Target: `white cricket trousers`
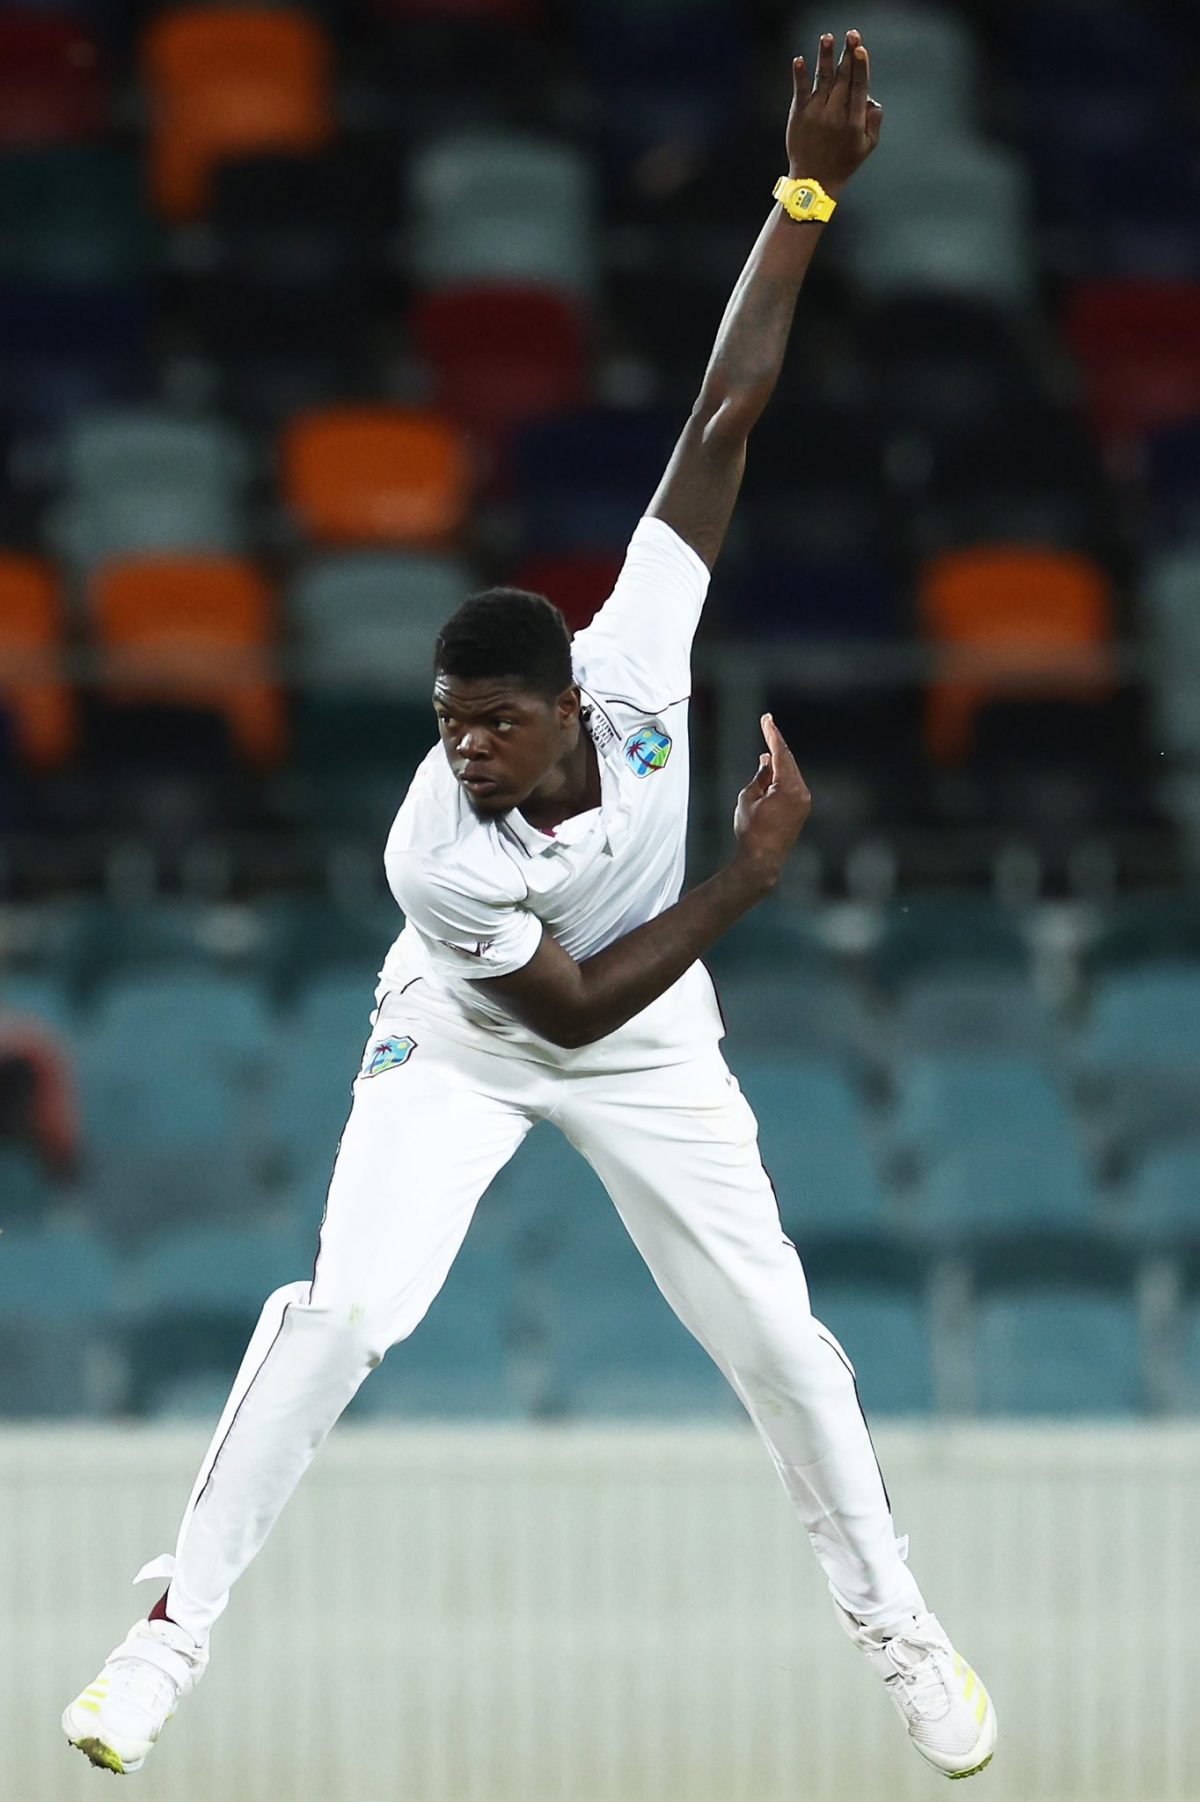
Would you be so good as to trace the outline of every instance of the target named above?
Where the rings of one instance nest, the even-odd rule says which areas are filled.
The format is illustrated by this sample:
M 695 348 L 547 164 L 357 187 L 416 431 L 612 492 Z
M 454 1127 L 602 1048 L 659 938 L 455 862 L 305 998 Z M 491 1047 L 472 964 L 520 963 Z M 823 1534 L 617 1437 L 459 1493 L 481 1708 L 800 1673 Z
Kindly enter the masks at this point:
M 287 1284 L 267 1299 L 195 1484 L 173 1558 L 158 1557 L 141 1576 L 171 1576 L 166 1613 L 201 1639 L 226 1607 L 231 1586 L 260 1548 L 321 1443 L 370 1371 L 418 1326 L 446 1279 L 482 1193 L 538 1119 L 553 1122 L 594 1166 L 665 1298 L 728 1378 L 767 1446 L 838 1601 L 871 1624 L 896 1625 L 925 1607 L 897 1536 L 849 1361 L 832 1335 L 814 1318 L 799 1257 L 784 1235 L 774 1193 L 759 1156 L 755 1118 L 715 1045 L 688 1062 L 622 1074 L 570 1074 L 517 1056 L 438 1037 L 434 1024 L 388 997 L 375 1034 L 410 1032 L 418 1044 L 405 1063 L 357 1082 L 327 1199 L 313 1281 Z

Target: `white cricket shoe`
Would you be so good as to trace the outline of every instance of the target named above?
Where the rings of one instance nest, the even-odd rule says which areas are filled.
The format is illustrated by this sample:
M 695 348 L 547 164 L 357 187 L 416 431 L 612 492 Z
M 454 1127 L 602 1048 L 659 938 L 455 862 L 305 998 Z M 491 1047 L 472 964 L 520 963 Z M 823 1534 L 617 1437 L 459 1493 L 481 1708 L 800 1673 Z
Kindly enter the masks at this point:
M 997 1735 L 995 1708 L 978 1676 L 955 1649 L 934 1614 L 914 1615 L 911 1627 L 899 1630 L 867 1627 L 835 1602 L 843 1627 L 882 1678 L 886 1689 L 906 1723 L 913 1745 L 929 1763 L 951 1779 L 967 1778 L 981 1772 L 993 1757 Z
M 122 1643 L 110 1654 L 97 1678 L 66 1708 L 61 1722 L 68 1739 L 95 1765 L 123 1775 L 139 1770 L 181 1697 L 193 1690 L 208 1664 L 208 1649 L 171 1621 L 142 1619 L 136 1622 Z

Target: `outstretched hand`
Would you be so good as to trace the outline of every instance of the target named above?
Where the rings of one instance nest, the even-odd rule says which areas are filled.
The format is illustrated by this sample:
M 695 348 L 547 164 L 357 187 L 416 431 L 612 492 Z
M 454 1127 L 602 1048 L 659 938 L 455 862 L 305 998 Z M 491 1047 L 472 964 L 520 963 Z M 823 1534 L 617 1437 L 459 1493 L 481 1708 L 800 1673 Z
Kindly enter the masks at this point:
M 868 53 L 858 31 L 848 31 L 840 58 L 835 62 L 835 39 L 828 33 L 820 40 L 816 76 L 810 87 L 809 69 L 803 55 L 793 62 L 794 93 L 787 126 L 786 144 L 791 176 L 817 180 L 834 197 L 875 148 L 880 138 L 882 107 L 869 96 L 870 65 Z
M 733 820 L 739 858 L 755 864 L 772 883 L 778 877 L 787 856 L 809 816 L 812 799 L 794 757 L 770 714 L 765 714 L 761 723 L 768 750 L 760 758 L 758 771 L 750 783 L 740 792 Z

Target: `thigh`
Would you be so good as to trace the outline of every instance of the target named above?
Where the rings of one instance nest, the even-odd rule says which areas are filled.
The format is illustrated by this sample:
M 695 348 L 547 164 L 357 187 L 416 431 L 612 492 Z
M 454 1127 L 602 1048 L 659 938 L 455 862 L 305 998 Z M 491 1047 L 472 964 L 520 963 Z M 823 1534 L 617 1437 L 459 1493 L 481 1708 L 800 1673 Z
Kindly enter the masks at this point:
M 532 1122 L 520 1103 L 519 1082 L 501 1059 L 470 1053 L 441 1041 L 420 1021 L 385 1020 L 376 1027 L 354 1086 L 352 1108 L 338 1150 L 321 1225 L 311 1302 L 386 1313 L 397 1322 L 397 1334 L 411 1330 L 439 1289 L 468 1228 L 479 1197 L 521 1143 Z
M 688 1063 L 581 1083 L 555 1112 L 555 1120 L 594 1166 L 661 1289 L 693 1331 L 707 1343 L 738 1337 L 736 1320 L 744 1315 L 747 1331 L 758 1337 L 764 1313 L 794 1321 L 809 1314 L 807 1289 L 799 1259 L 782 1226 L 775 1194 L 760 1158 L 755 1117 L 718 1050 Z

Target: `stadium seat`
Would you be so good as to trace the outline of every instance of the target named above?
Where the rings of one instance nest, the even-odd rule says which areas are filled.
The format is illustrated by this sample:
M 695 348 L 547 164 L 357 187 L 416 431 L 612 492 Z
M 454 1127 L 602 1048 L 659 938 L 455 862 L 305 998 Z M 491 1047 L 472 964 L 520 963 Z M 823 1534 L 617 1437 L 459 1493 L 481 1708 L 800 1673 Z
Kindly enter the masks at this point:
M 102 1238 L 86 1227 L 60 1224 L 51 1227 L 17 1226 L 4 1230 L 0 1270 L 0 1316 L 7 1324 L 26 1320 L 66 1326 L 73 1321 L 93 1325 L 109 1318 L 122 1301 L 122 1283 L 116 1260 Z
M 562 611 L 572 634 L 586 627 L 614 588 L 623 560 L 622 552 L 582 552 L 542 555 L 535 552 L 517 567 L 510 579 L 511 585 L 546 596 Z
M 346 680 L 361 690 L 380 688 L 409 700 L 429 702 L 434 639 L 443 623 L 480 584 L 458 558 L 417 553 L 362 551 L 314 558 L 293 577 L 286 594 L 287 613 L 302 648 L 309 652 L 324 685 Z M 432 710 L 428 730 L 433 733 Z
M 919 1182 L 915 1195 L 917 1225 L 936 1234 L 946 1246 L 986 1246 L 996 1234 L 1020 1231 L 1036 1234 L 1064 1227 L 1090 1226 L 1099 1218 L 1096 1198 L 1082 1154 L 1070 1130 L 1057 1125 L 1045 1139 L 1013 1137 L 1031 1130 L 1018 1116 L 1007 1117 L 1007 1137 L 999 1133 L 946 1147 Z
M 527 1412 L 513 1366 L 516 1331 L 516 1268 L 502 1246 L 477 1244 L 471 1232 L 450 1271 L 444 1287 L 410 1337 L 389 1349 L 380 1366 L 369 1375 L 346 1413 L 352 1419 L 417 1418 L 516 1418 Z
M 1017 1138 L 1018 1146 L 1038 1152 L 1049 1147 L 1074 1144 L 1072 1117 L 1064 1097 L 1040 1064 L 1017 1057 L 970 1052 L 960 1047 L 911 1057 L 900 1069 L 897 1134 L 927 1163 L 939 1161 L 957 1147 L 976 1145 L 988 1147 Z
M 1004 969 L 974 969 L 969 965 L 962 969 L 943 972 L 935 968 L 915 976 L 899 991 L 893 1022 L 898 1043 L 907 1054 L 954 1054 L 1006 1056 L 1037 1062 L 1048 1058 L 1053 1048 L 1053 1026 L 1035 990 L 1025 978 Z
M 103 565 L 91 582 L 90 609 L 112 683 L 106 697 L 111 704 L 147 700 L 215 711 L 226 719 L 240 754 L 253 764 L 268 765 L 279 759 L 285 742 L 282 696 L 271 680 L 274 625 L 272 598 L 266 582 L 255 566 L 231 557 L 146 557 Z
M 550 1328 L 552 1364 L 549 1411 L 577 1418 L 714 1417 L 736 1416 L 739 1410 L 731 1390 L 710 1359 L 675 1316 L 652 1280 L 607 1197 L 591 1194 L 559 1198 L 564 1218 L 557 1255 L 550 1272 L 554 1284 Z
M 1181 1144 L 1167 1145 L 1149 1152 L 1138 1166 L 1127 1188 L 1123 1224 L 1135 1234 L 1153 1239 L 1181 1239 L 1193 1244 L 1200 1242 L 1200 1142 L 1194 1138 Z
M 439 415 L 380 405 L 316 410 L 290 420 L 280 442 L 281 491 L 307 537 L 328 544 L 374 544 L 437 548 L 453 538 L 463 524 L 471 479 L 465 445 L 450 423 Z
M 766 971 L 722 974 L 717 985 L 718 1000 L 727 1033 L 726 1054 L 736 1071 L 743 1055 L 773 1049 L 803 1058 L 829 1059 L 847 1064 L 876 1062 L 879 1034 L 851 986 L 844 979 L 800 972 L 793 976 Z
M 735 1058 L 735 1074 L 758 1120 L 760 1151 L 776 1192 L 783 1227 L 804 1253 L 806 1236 L 823 1230 L 868 1231 L 883 1221 L 887 1208 L 870 1153 L 865 1117 L 852 1088 L 837 1067 L 798 1059 L 781 1052 L 767 1055 L 760 1051 L 756 1056 L 744 1055 Z
M 276 1164 L 298 1177 L 309 1171 L 329 1173 L 340 1137 L 350 1111 L 352 1082 L 358 1073 L 374 1007 L 371 981 L 358 976 L 333 973 L 306 983 L 284 1021 L 279 1037 L 288 1049 L 272 1070 L 266 1100 L 267 1133 Z M 382 946 L 375 961 L 382 961 Z
M 1098 983 L 1078 1043 L 1079 1066 L 1107 1143 L 1129 1150 L 1190 1128 L 1200 1119 L 1200 963 L 1164 961 L 1114 973 Z
M 516 489 L 522 512 L 525 544 L 540 554 L 623 551 L 657 486 L 674 444 L 679 423 L 657 413 L 598 408 L 571 412 L 525 427 L 516 437 L 513 459 Z
M 274 295 L 281 324 L 291 299 L 301 293 L 362 306 L 369 282 L 381 273 L 396 226 L 397 199 L 394 157 L 354 141 L 323 149 L 319 154 L 272 152 L 224 161 L 213 171 L 210 228 L 217 243 L 216 286 L 257 287 Z
M 0 666 L 5 670 L 0 700 L 13 721 L 17 752 L 28 764 L 45 769 L 65 762 L 73 751 L 78 733 L 76 699 L 60 674 L 65 632 L 65 616 L 58 583 L 51 567 L 37 559 L 12 551 L 0 553 Z M 19 668 L 22 657 L 42 659 L 43 667 L 23 678 Z
M 1138 1412 L 1143 1405 L 1142 1352 L 1136 1314 L 1132 1302 L 1121 1296 L 1040 1286 L 991 1296 L 979 1303 L 976 1360 L 979 1409 L 986 1415 L 1041 1416 L 1120 1416 Z
M 28 1147 L 0 1138 L 0 1233 L 7 1233 L 12 1226 L 40 1222 L 52 1205 L 53 1193 L 45 1168 L 41 1161 Z
M 311 151 L 326 145 L 333 133 L 330 42 L 321 24 L 296 8 L 190 5 L 152 17 L 142 41 L 142 69 L 152 112 L 151 179 L 155 204 L 164 217 L 175 222 L 202 214 L 210 201 L 212 169 L 221 159 L 259 150 Z
M 1155 429 L 1200 414 L 1200 283 L 1085 281 L 1078 284 L 1070 297 L 1065 322 L 1066 339 L 1084 374 L 1087 407 L 1097 432 L 1107 441 L 1137 439 Z
M 1045 695 L 1048 678 L 1068 697 L 1105 694 L 1113 676 L 1106 648 L 1113 634 L 1112 597 L 1105 571 L 1087 559 L 1064 552 L 988 547 L 944 554 L 925 567 L 920 580 L 919 603 L 924 634 L 950 658 L 957 652 L 972 652 L 985 662 L 985 673 L 970 677 L 942 676 L 929 690 L 926 735 L 930 754 L 941 763 L 961 760 L 970 748 L 974 713 L 987 698 L 1025 691 Z
M 0 277 L 16 282 L 115 285 L 138 281 L 152 273 L 158 261 L 159 245 L 144 204 L 142 174 L 138 160 L 123 149 L 103 144 L 66 144 L 27 150 L 10 149 L 0 157 Z
M 62 456 L 65 481 L 73 492 L 102 504 L 121 492 L 159 486 L 190 490 L 193 495 L 208 494 L 236 497 L 249 477 L 249 461 L 246 448 L 227 421 L 216 418 L 199 418 L 172 413 L 162 408 L 139 408 L 93 414 L 71 422 L 63 438 Z
M 950 891 L 919 896 L 894 906 L 885 917 L 881 933 L 872 957 L 872 974 L 884 989 L 898 989 L 918 978 L 956 975 L 969 979 L 1005 975 L 1015 979 L 1028 972 L 1029 952 L 1020 917 L 988 900 Z
M 813 1291 L 813 1307 L 819 1319 L 834 1333 L 853 1366 L 860 1400 L 870 1419 L 876 1414 L 915 1415 L 929 1413 L 934 1403 L 932 1336 L 929 1319 L 921 1295 L 898 1288 L 861 1282 L 818 1281 Z
M 108 123 L 108 78 L 101 46 L 86 23 L 76 16 L 17 5 L 0 11 L 0 145 L 34 145 L 95 138 Z
M 1195 417 L 1153 433 L 1146 444 L 1146 484 L 1157 535 L 1185 541 L 1178 560 L 1167 560 L 1167 569 L 1186 561 L 1190 551 L 1195 582 L 1196 541 L 1200 539 L 1200 420 Z M 1157 597 L 1150 595 L 1151 607 Z
M 357 907 L 337 906 L 328 900 L 299 892 L 263 898 L 255 911 L 261 935 L 256 960 L 270 994 L 290 1006 L 310 983 L 322 983 L 327 979 L 358 986 L 363 1008 L 363 1037 L 378 972 L 387 949 L 400 929 L 403 918 L 390 895 Z
M 174 557 L 191 554 L 234 555 L 245 549 L 246 531 L 236 497 L 224 490 L 194 490 L 175 483 L 154 481 L 144 486 L 117 488 L 109 492 L 66 494 L 49 510 L 44 523 L 45 536 L 56 555 L 83 577 L 91 576 L 104 563 L 123 558 Z
M 592 1243 L 588 1236 L 596 1217 L 601 1217 L 595 1234 L 601 1257 L 615 1256 L 619 1264 L 624 1264 L 623 1234 L 610 1231 L 612 1204 L 593 1169 L 558 1130 L 544 1123 L 533 1127 L 514 1157 L 498 1173 L 482 1199 L 471 1233 L 486 1240 L 499 1239 L 512 1246 L 523 1262 L 531 1267 L 543 1265 L 571 1241 L 571 1256 L 582 1255 L 581 1246 Z
M 1200 965 L 1200 914 L 1190 893 L 1147 893 L 1123 898 L 1102 916 L 1097 933 L 1081 948 L 1084 967 L 1090 975 L 1173 962 Z
M 503 129 L 475 129 L 449 135 L 420 146 L 409 167 L 409 196 L 415 222 L 411 267 L 419 283 L 430 289 L 470 283 L 533 283 L 586 296 L 597 284 L 597 255 L 593 167 L 587 156 L 570 144 Z M 481 209 L 474 205 L 481 169 L 487 169 L 488 205 Z
M 39 283 L 7 283 L 0 290 L 0 409 L 11 423 L 31 432 L 55 432 L 66 421 L 88 409 L 143 398 L 150 386 L 151 296 L 147 287 L 131 284 L 115 285 Z
M 720 609 L 731 635 L 761 638 L 784 637 L 842 643 L 897 638 L 903 622 L 895 585 L 886 569 L 865 557 L 806 556 L 794 549 L 786 548 L 735 560 L 719 581 Z
M 832 979 L 838 975 L 837 963 L 821 937 L 819 915 L 785 904 L 767 901 L 746 914 L 712 946 L 704 961 L 720 985 L 730 976 L 769 975 L 775 978 Z
M 61 971 L 0 970 L 0 1010 L 31 1016 L 56 1030 L 69 1030 L 74 1022 L 75 1009 L 68 985 Z
M 575 298 L 538 285 L 506 283 L 469 285 L 440 290 L 418 300 L 407 321 L 416 346 L 435 376 L 435 399 L 439 408 L 463 428 L 499 436 L 538 417 L 582 405 L 587 398 L 586 324 Z

